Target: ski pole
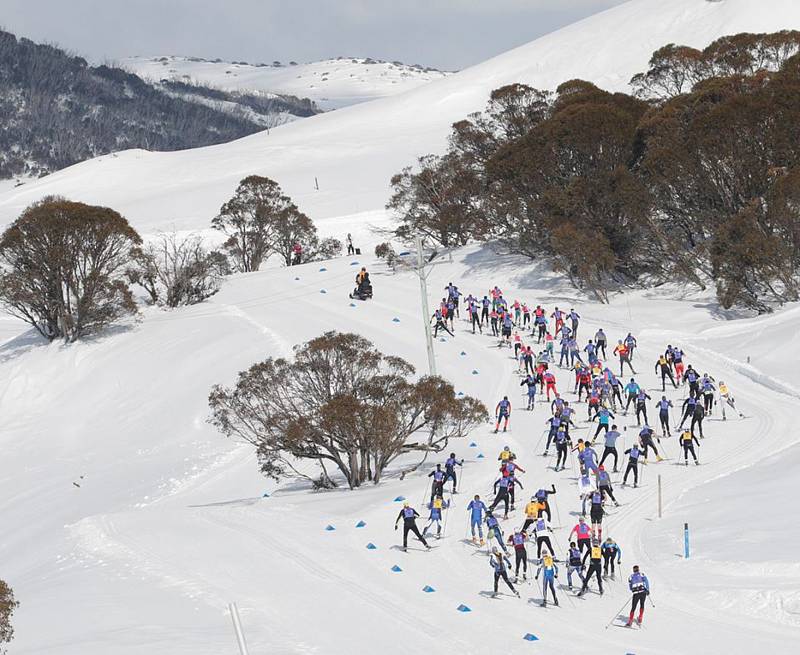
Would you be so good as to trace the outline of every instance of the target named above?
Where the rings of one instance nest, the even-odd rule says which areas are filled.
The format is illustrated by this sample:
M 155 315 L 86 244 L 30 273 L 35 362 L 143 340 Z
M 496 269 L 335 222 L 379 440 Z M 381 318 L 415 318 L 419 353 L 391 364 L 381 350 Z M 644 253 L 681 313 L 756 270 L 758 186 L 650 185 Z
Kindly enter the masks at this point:
M 647 596 L 650 601 L 651 604 L 654 609 L 656 607 L 651 597 L 650 596 L 649 591 L 647 595 Z
M 609 627 L 619 618 L 619 614 L 623 612 L 629 601 L 627 599 L 625 602 L 620 608 L 613 616 L 612 618 L 605 627 L 606 630 Z

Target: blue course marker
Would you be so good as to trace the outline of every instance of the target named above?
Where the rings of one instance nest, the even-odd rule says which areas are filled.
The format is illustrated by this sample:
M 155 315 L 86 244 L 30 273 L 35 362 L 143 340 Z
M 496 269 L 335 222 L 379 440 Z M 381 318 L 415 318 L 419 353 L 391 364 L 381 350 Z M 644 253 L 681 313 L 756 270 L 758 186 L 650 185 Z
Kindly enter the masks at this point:
M 477 375 L 479 374 L 478 370 L 475 370 L 475 368 L 472 372 L 473 375 Z
M 441 341 L 439 342 L 446 342 L 446 339 L 443 337 L 442 336 L 439 340 Z
M 397 496 L 394 500 L 394 502 L 402 502 L 406 500 L 406 498 L 405 497 L 401 495 L 402 496 Z
M 300 277 L 295 277 L 294 279 L 295 281 L 299 281 L 300 279 Z
M 467 613 L 465 612 L 470 612 L 473 610 L 467 606 L 463 604 L 461 604 L 457 607 L 457 611 Z
M 480 452 L 477 456 L 477 459 L 484 458 L 484 455 L 481 453 Z
M 266 498 L 270 497 L 270 494 L 267 492 L 265 492 L 262 496 L 262 498 Z
M 394 572 L 400 572 L 403 570 L 398 565 L 394 565 L 391 567 L 391 571 Z
M 461 351 L 460 355 L 462 356 L 466 356 L 468 354 L 464 351 Z
M 362 520 L 360 520 L 356 525 L 355 527 L 358 528 L 362 528 L 366 526 L 366 523 Z
M 473 448 L 478 446 L 477 443 L 473 442 L 471 442 L 468 446 Z
M 358 306 L 354 303 L 350 303 L 350 307 L 356 307 Z
M 539 640 L 538 637 L 530 633 L 528 633 L 522 638 L 528 641 L 535 641 Z
M 324 267 L 323 267 L 319 269 L 319 272 L 325 272 L 328 270 Z
M 334 531 L 335 529 L 335 527 L 329 524 L 329 525 L 326 526 L 325 530 L 328 531 Z
M 374 550 L 378 548 L 371 542 L 366 545 L 366 546 L 367 549 Z
M 431 593 L 435 591 L 436 590 L 432 587 L 428 585 L 424 586 L 426 587 L 423 587 L 422 591 L 426 593 Z
M 359 264 L 359 262 L 358 261 L 354 261 L 350 263 L 351 266 L 355 266 Z
M 398 323 L 400 322 L 400 319 L 398 317 L 394 317 L 392 320 L 393 322 Z
M 325 294 L 328 292 L 324 289 L 321 289 L 320 292 L 321 294 Z
M 461 391 L 457 393 L 457 396 L 462 397 L 460 396 L 464 396 L 464 392 L 461 392 Z

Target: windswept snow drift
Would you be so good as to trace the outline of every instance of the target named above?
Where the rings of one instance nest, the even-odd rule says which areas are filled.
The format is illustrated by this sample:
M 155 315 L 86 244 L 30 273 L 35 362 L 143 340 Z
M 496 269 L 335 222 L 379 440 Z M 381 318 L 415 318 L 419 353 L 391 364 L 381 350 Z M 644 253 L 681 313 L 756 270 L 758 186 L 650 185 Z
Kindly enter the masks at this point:
M 607 595 L 570 600 L 563 591 L 559 610 L 542 610 L 529 601 L 540 597 L 536 586 L 521 585 L 523 599 L 486 599 L 492 577 L 484 555 L 465 542 L 467 500 L 476 492 L 486 497 L 496 473 L 497 451 L 510 444 L 525 469 L 521 502 L 538 487 L 556 483 L 554 542 L 561 553 L 579 506 L 573 470 L 555 474 L 539 454 L 548 405 L 524 412 L 513 359 L 489 336 L 473 335 L 458 321 L 456 338 L 435 342 L 438 369 L 464 393 L 476 395 L 491 407 L 506 393 L 515 405 L 511 433 L 495 437 L 487 426 L 451 448 L 466 460 L 443 538 L 431 553 L 395 550 L 400 535 L 391 529 L 403 495 L 419 508 L 430 486 L 424 470 L 401 481 L 391 474 L 381 486 L 317 494 L 292 482 L 277 486 L 259 476 L 252 448 L 227 441 L 206 423 L 208 391 L 213 383 L 232 384 L 238 371 L 263 357 L 289 354 L 291 346 L 329 329 L 358 332 L 424 370 L 426 358 L 418 309 L 418 283 L 414 274 L 382 272 L 371 260 L 342 258 L 331 262 L 232 277 L 220 293 L 202 305 L 168 312 L 148 310 L 140 322 L 85 343 L 44 345 L 27 335 L 0 347 L 0 405 L 5 474 L 0 480 L 0 516 L 7 529 L 0 544 L 2 572 L 20 598 L 15 654 L 234 653 L 235 643 L 225 605 L 238 601 L 252 653 L 324 653 L 421 652 L 444 640 L 463 653 L 485 654 L 489 638 L 494 650 L 520 649 L 526 632 L 538 636 L 546 653 L 735 653 L 761 649 L 787 654 L 798 633 L 795 606 L 800 573 L 785 557 L 800 536 L 794 521 L 778 524 L 779 498 L 789 498 L 795 450 L 732 474 L 798 439 L 792 428 L 800 402 L 738 373 L 728 353 L 703 337 L 720 323 L 702 305 L 633 293 L 606 306 L 583 301 L 563 281 L 528 264 L 472 247 L 436 267 L 430 279 L 431 302 L 450 280 L 478 294 L 497 282 L 510 297 L 580 311 L 584 338 L 602 324 L 613 341 L 632 329 L 642 344 L 634 362 L 652 397 L 659 393 L 651 366 L 666 342 L 681 343 L 691 363 L 727 381 L 749 419 L 707 422 L 700 467 L 677 467 L 675 439 L 661 440 L 668 461 L 645 467 L 641 489 L 615 489 L 622 504 L 605 522 L 605 531 L 623 546 L 623 572 L 639 561 L 651 578 L 657 610 L 647 609 L 645 631 L 603 630 L 628 595 L 623 582 L 607 582 Z M 355 271 L 364 263 L 373 271 L 375 301 L 353 303 L 347 297 Z M 678 559 L 684 520 L 690 520 L 695 536 L 694 560 Z M 656 473 L 664 477 L 665 518 L 656 521 Z M 633 418 L 618 416 L 628 446 L 634 434 Z M 557 370 L 559 389 L 571 389 L 571 374 Z M 741 348 L 751 348 L 752 328 L 741 336 Z M 503 528 L 522 522 L 519 508 Z M 667 392 L 678 402 L 684 390 Z M 793 331 L 787 323 L 775 338 Z
M 223 145 L 182 152 L 156 153 L 134 150 L 96 158 L 0 195 L 0 222 L 12 221 L 25 206 L 47 194 L 61 194 L 73 199 L 112 206 L 126 215 L 136 228 L 144 232 L 170 228 L 195 229 L 206 226 L 243 177 L 255 173 L 273 177 L 315 221 L 382 210 L 389 197 L 389 178 L 420 155 L 444 150 L 451 123 L 484 108 L 491 90 L 514 81 L 550 89 L 571 78 L 584 78 L 610 90 L 625 90 L 632 75 L 645 69 L 653 50 L 671 42 L 703 47 L 720 36 L 744 31 L 763 32 L 800 28 L 800 4 L 794 0 L 725 0 L 719 3 L 702 0 L 632 0 L 468 69 L 400 95 L 321 115 Z

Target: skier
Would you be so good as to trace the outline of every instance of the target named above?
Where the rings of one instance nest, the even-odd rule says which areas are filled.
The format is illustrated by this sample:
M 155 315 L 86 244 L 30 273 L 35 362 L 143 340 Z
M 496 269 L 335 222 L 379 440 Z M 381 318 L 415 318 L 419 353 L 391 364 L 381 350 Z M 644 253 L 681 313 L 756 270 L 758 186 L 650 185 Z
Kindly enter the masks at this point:
M 554 375 L 551 371 L 547 370 L 542 374 L 542 380 L 546 386 L 546 390 L 547 400 L 550 401 L 550 393 L 552 389 L 554 395 L 559 396 L 556 387 L 556 379 Z
M 479 315 L 479 311 L 478 304 L 474 300 L 470 301 L 468 306 L 469 310 L 469 314 L 472 326 L 472 331 L 474 335 L 476 326 L 482 335 L 482 323 L 481 319 Z
M 537 550 L 537 559 L 541 559 L 542 547 L 545 544 L 547 548 L 547 552 L 553 552 L 552 544 L 548 532 L 552 533 L 553 532 L 552 528 L 548 525 L 548 521 L 544 517 L 540 516 L 534 523 L 534 530 L 536 538 Z
M 602 520 L 605 512 L 603 507 L 604 499 L 602 491 L 598 490 L 592 492 L 589 497 L 591 501 L 590 510 L 590 516 L 592 532 L 593 537 L 597 539 L 602 538 Z
M 663 460 L 658 451 L 653 440 L 654 431 L 645 423 L 639 434 L 639 438 L 640 444 L 643 450 L 644 460 L 645 465 L 648 461 L 648 450 L 652 449 L 656 456 L 657 463 Z
M 444 316 L 441 310 L 437 309 L 434 313 L 431 318 L 431 324 L 435 321 L 434 332 L 434 337 L 435 339 L 438 335 L 439 328 L 448 333 L 452 338 L 454 335 L 446 325 Z
M 347 251 L 347 255 L 353 255 L 355 254 L 355 250 L 352 239 L 351 233 L 347 233 L 346 240 Z
M 682 407 L 682 418 L 678 427 L 678 429 L 682 429 L 684 423 L 688 418 L 693 416 L 698 405 L 698 400 L 694 396 L 690 395 L 685 400 Z
M 437 496 L 443 496 L 444 490 L 445 472 L 441 468 L 441 464 L 437 464 L 435 470 L 428 474 L 428 477 L 433 477 L 431 495 L 431 501 Z
M 628 384 L 625 385 L 624 390 L 627 394 L 627 399 L 624 411 L 626 415 L 631 404 L 634 404 L 634 409 L 635 407 L 636 399 L 638 394 L 641 389 L 639 385 L 636 382 L 634 378 L 631 378 Z
M 634 488 L 638 487 L 638 468 L 639 458 L 641 455 L 641 451 L 637 445 L 633 445 L 632 447 L 624 451 L 624 454 L 629 455 L 629 459 L 623 478 L 622 486 L 626 486 L 628 474 L 632 472 L 634 479 Z
M 437 529 L 436 535 L 437 539 L 441 537 L 442 525 L 442 510 L 449 508 L 449 501 L 444 501 L 442 496 L 437 495 L 427 506 L 430 511 L 429 521 L 423 529 L 422 533 L 423 537 L 428 535 L 427 534 L 428 529 L 432 527 L 435 522 Z
M 526 519 L 522 527 L 522 531 L 527 533 L 528 527 L 534 523 L 544 510 L 544 504 L 539 502 L 535 496 L 532 496 L 530 502 L 526 504 L 524 511 L 526 515 Z
M 481 302 L 482 307 L 481 312 L 481 317 L 480 321 L 481 327 L 485 323 L 489 324 L 489 307 L 491 306 L 491 302 L 485 294 Z
M 662 399 L 655 404 L 659 411 L 659 419 L 662 431 L 662 436 L 667 437 L 671 436 L 670 427 L 669 409 L 674 407 L 673 406 L 672 402 L 665 397 L 667 396 L 662 396 Z
M 519 598 L 519 593 L 512 584 L 508 576 L 508 569 L 512 566 L 506 555 L 502 553 L 495 547 L 492 552 L 489 562 L 494 571 L 494 590 L 492 597 L 498 596 L 498 582 L 501 577 L 514 594 Z
M 542 605 L 546 607 L 547 601 L 547 591 L 549 587 L 553 597 L 553 601 L 556 606 L 559 605 L 555 590 L 554 579 L 558 578 L 558 568 L 550 552 L 546 550 L 539 566 L 535 577 L 538 580 L 540 574 L 543 574 L 543 585 L 542 590 L 543 598 Z
M 503 432 L 507 431 L 511 410 L 511 404 L 506 395 L 496 406 L 496 425 L 494 433 L 497 433 L 499 429 L 500 423 L 504 420 Z
M 511 476 L 502 476 L 494 482 L 494 488 L 495 498 L 489 508 L 492 512 L 502 501 L 504 504 L 504 518 L 508 518 L 509 506 L 509 487 L 513 482 Z
M 453 479 L 452 495 L 457 493 L 457 477 L 455 467 L 458 466 L 463 467 L 463 459 L 459 461 L 456 458 L 455 453 L 450 453 L 450 455 L 445 462 L 445 475 L 442 484 L 442 488 L 446 484 L 448 480 Z
M 700 383 L 700 389 L 703 397 L 704 407 L 704 411 L 706 415 L 711 415 L 713 406 L 716 389 L 711 378 L 706 373 Z
M 632 373 L 636 376 L 636 371 L 632 367 L 629 348 L 620 339 L 617 346 L 616 346 L 612 354 L 618 355 L 620 364 L 620 376 L 624 375 L 623 370 L 624 364 L 627 364 Z
M 571 442 L 568 436 L 564 425 L 560 425 L 554 439 L 557 455 L 555 467 L 555 471 L 564 470 L 566 463 Z
M 478 535 L 480 540 L 480 546 L 484 545 L 483 532 L 482 530 L 483 514 L 488 511 L 485 505 L 477 493 L 468 505 L 467 509 L 470 513 L 470 523 L 473 543 L 476 543 L 476 536 L 475 534 L 477 526 Z
M 616 447 L 616 442 L 620 435 L 617 429 L 617 425 L 614 424 L 605 436 L 605 447 L 600 462 L 600 467 L 602 467 L 605 460 L 609 455 L 613 455 L 614 459 L 613 472 L 617 472 L 618 468 L 618 453 Z
M 608 495 L 616 506 L 620 506 L 613 494 L 613 489 L 610 476 L 603 465 L 600 465 L 596 472 L 597 476 L 597 485 L 600 492 Z
M 642 423 L 641 417 L 644 417 L 643 425 L 647 425 L 648 421 L 646 405 L 646 401 L 651 400 L 651 398 L 644 389 L 640 389 L 637 394 L 636 399 L 636 405 L 635 409 L 636 413 L 637 424 L 641 425 Z
M 704 438 L 702 426 L 702 422 L 705 416 L 705 411 L 703 406 L 699 401 L 695 405 L 690 426 L 690 429 L 693 435 L 694 434 L 695 426 L 697 426 L 699 431 L 700 439 Z
M 735 405 L 735 400 L 730 393 L 729 389 L 724 381 L 720 380 L 718 388 L 718 392 L 720 399 L 726 401 L 721 404 L 723 420 L 726 420 L 725 406 L 728 405 L 737 412 L 740 418 L 743 418 L 743 414 L 737 411 Z
M 395 530 L 397 530 L 399 521 L 402 518 L 404 522 L 403 539 L 403 550 L 407 552 L 407 541 L 409 532 L 413 532 L 416 536 L 418 540 L 422 542 L 426 549 L 430 549 L 430 546 L 425 539 L 420 533 L 415 521 L 420 516 L 415 509 L 412 508 L 406 500 L 395 521 Z
M 602 328 L 599 328 L 595 335 L 595 339 L 596 349 L 598 352 L 602 350 L 602 354 L 603 360 L 607 359 L 606 348 L 607 342 L 607 338 Z
M 600 433 L 604 429 L 607 435 L 609 429 L 610 419 L 615 418 L 615 415 L 607 408 L 605 406 L 601 406 L 598 410 L 594 417 L 591 418 L 592 422 L 595 418 L 599 418 L 598 425 L 594 435 L 595 439 Z
M 504 542 L 502 530 L 497 519 L 493 514 L 491 509 L 487 509 L 486 512 L 487 537 L 487 541 L 489 541 L 494 537 L 498 544 L 502 547 L 503 551 L 507 553 L 507 550 Z
M 594 573 L 596 576 L 600 595 L 603 595 L 602 577 L 602 552 L 599 540 L 594 539 L 590 549 L 584 554 L 582 563 L 585 565 L 585 561 L 589 556 L 589 567 L 581 589 L 577 595 L 581 596 L 587 591 L 589 582 Z
M 629 358 L 632 363 L 634 350 L 638 347 L 638 343 L 635 337 L 629 332 L 625 338 L 624 343 L 628 350 Z
M 542 489 L 537 490 L 535 494 L 536 497 L 539 502 L 544 504 L 543 513 L 546 513 L 548 522 L 552 522 L 551 510 L 549 502 L 548 496 L 557 492 L 553 483 L 550 490 Z
M 700 377 L 696 370 L 690 365 L 688 365 L 684 377 L 684 381 L 689 384 L 689 395 L 699 399 L 699 387 Z
M 632 600 L 631 608 L 628 621 L 626 625 L 628 628 L 632 625 L 636 608 L 638 604 L 640 608 L 637 623 L 641 626 L 643 618 L 645 599 L 650 593 L 650 590 L 648 578 L 640 572 L 638 565 L 634 565 L 632 575 L 628 578 L 629 589 L 633 595 Z
M 573 338 L 577 338 L 578 327 L 579 323 L 580 315 L 572 308 L 568 316 L 570 318 L 572 330 L 572 334 Z
M 514 546 L 515 558 L 515 583 L 518 579 L 520 566 L 522 563 L 523 569 L 523 580 L 527 580 L 527 553 L 525 543 L 528 537 L 527 533 L 523 530 L 516 529 L 509 537 L 508 544 Z
M 570 542 L 570 545 L 567 556 L 568 568 L 567 567 L 568 585 L 570 591 L 573 587 L 572 580 L 572 574 L 577 573 L 582 584 L 584 581 L 584 576 L 583 574 L 584 566 L 581 560 L 581 550 L 577 548 L 575 542 Z
M 660 367 L 662 386 L 662 392 L 665 392 L 665 382 L 667 377 L 669 378 L 674 388 L 678 388 L 671 371 L 669 361 L 665 355 L 661 355 L 655 365 L 655 372 L 658 373 Z
M 568 539 L 572 539 L 572 535 L 575 534 L 577 538 L 577 542 L 580 552 L 582 552 L 584 548 L 590 549 L 591 537 L 591 528 L 585 521 L 584 517 L 582 515 L 577 523 L 573 528 L 569 535 Z
M 527 385 L 527 395 L 528 401 L 527 406 L 527 410 L 534 410 L 535 401 L 536 387 L 539 382 L 535 375 L 529 374 L 521 381 L 520 386 Z
M 683 448 L 684 460 L 685 465 L 688 466 L 688 456 L 690 452 L 696 465 L 699 465 L 699 460 L 694 448 L 694 444 L 697 444 L 698 450 L 700 445 L 698 439 L 689 429 L 683 431 L 680 438 L 680 442 Z
M 603 578 L 608 577 L 610 568 L 610 577 L 614 580 L 615 574 L 615 564 L 614 560 L 616 555 L 616 564 L 621 564 L 621 549 L 617 543 L 611 538 L 609 536 L 603 544 L 601 548 L 603 559 Z
M 515 509 L 514 505 L 515 499 L 515 489 L 518 485 L 522 489 L 523 487 L 519 479 L 515 475 L 515 468 L 508 468 L 509 467 L 515 467 L 513 460 L 507 464 L 507 467 L 508 490 L 511 512 Z M 522 471 L 521 467 L 519 470 Z

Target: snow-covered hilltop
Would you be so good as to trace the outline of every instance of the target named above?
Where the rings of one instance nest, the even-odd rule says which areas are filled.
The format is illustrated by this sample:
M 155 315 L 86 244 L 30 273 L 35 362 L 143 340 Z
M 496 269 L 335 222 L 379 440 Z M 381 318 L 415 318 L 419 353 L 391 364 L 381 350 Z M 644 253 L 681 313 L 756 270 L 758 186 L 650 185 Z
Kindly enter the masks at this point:
M 610 90 L 628 90 L 631 76 L 645 70 L 654 50 L 671 42 L 703 48 L 722 35 L 746 32 L 768 32 L 800 28 L 800 4 L 793 0 L 727 0 L 718 3 L 705 0 L 633 0 L 531 42 L 481 64 L 401 94 L 323 114 L 221 146 L 175 153 L 156 153 L 134 150 L 90 160 L 0 196 L 0 223 L 15 219 L 25 206 L 47 194 L 62 194 L 73 199 L 115 207 L 143 233 L 166 227 L 203 228 L 245 175 L 258 174 L 273 178 L 316 221 L 345 217 L 360 214 L 360 218 L 347 219 L 352 224 L 383 220 L 391 176 L 425 153 L 444 151 L 451 124 L 484 107 L 491 90 L 515 81 L 550 90 L 569 79 L 582 78 Z M 331 229 L 340 230 L 340 221 L 331 223 Z M 168 194 L 165 190 L 164 180 L 170 181 Z
M 251 64 L 246 62 L 228 62 L 181 56 L 157 56 L 153 57 L 133 57 L 122 59 L 120 65 L 143 78 L 155 81 L 166 79 L 203 84 L 226 90 L 285 94 L 311 99 L 322 109 L 334 109 L 401 93 L 447 76 L 449 73 L 421 66 L 362 58 L 341 57 L 309 63 L 281 62 Z

